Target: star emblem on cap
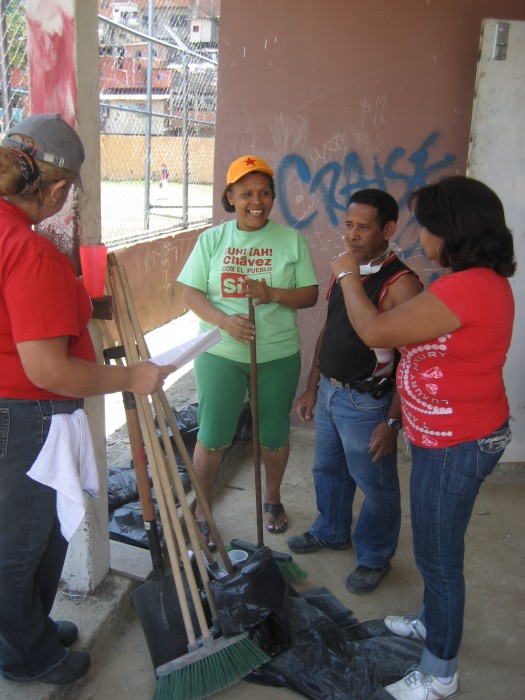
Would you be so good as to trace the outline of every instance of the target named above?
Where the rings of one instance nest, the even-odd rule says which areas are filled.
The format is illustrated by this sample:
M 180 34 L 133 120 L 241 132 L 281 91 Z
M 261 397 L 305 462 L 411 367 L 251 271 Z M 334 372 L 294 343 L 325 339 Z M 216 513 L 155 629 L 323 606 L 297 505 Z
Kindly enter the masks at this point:
M 248 157 L 247 159 L 246 157 L 245 164 L 247 166 L 253 166 L 256 164 L 256 160 Z

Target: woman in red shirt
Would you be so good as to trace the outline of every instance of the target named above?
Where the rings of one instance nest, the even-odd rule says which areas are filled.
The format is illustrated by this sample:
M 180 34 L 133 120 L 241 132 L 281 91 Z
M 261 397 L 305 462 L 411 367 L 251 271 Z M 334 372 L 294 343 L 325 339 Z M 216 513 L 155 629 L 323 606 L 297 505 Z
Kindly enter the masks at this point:
M 462 635 L 465 593 L 464 574 L 464 537 L 480 485 L 496 465 L 510 439 L 509 410 L 502 373 L 511 338 L 515 307 L 508 278 L 515 273 L 513 239 L 505 221 L 503 206 L 495 193 L 481 182 L 457 175 L 414 192 L 409 205 L 422 228 L 420 240 L 426 256 L 448 269 L 449 273 L 431 284 L 426 291 L 380 316 L 364 295 L 360 282 L 358 264 L 347 245 L 347 254 L 331 262 L 333 273 L 351 272 L 341 280 L 348 315 L 359 336 L 371 347 L 399 347 L 402 357 L 397 372 L 397 386 L 401 396 L 404 428 L 412 450 L 410 493 L 414 554 L 425 584 L 423 604 L 418 614 L 385 617 L 385 624 L 394 634 L 426 640 L 419 667 L 386 689 L 396 700 L 421 700 L 451 697 L 458 689 L 457 657 Z
M 70 420 L 66 427 L 87 427 L 82 398 L 124 390 L 147 395 L 157 391 L 173 367 L 160 367 L 149 362 L 120 367 L 97 364 L 87 325 L 91 316 L 91 302 L 69 259 L 49 240 L 35 232 L 32 227 L 61 210 L 71 186 L 78 182 L 85 151 L 77 133 L 57 115 L 33 115 L 9 129 L 0 153 L 0 671 L 8 680 L 35 681 L 60 685 L 72 683 L 88 671 L 90 660 L 86 652 L 68 650 L 79 634 L 73 622 L 52 620 L 50 616 L 68 546 L 57 515 L 57 492 L 27 475 L 44 450 L 51 429 L 60 442 L 59 426 Z M 54 476 L 63 464 L 63 459 L 53 453 L 47 465 Z

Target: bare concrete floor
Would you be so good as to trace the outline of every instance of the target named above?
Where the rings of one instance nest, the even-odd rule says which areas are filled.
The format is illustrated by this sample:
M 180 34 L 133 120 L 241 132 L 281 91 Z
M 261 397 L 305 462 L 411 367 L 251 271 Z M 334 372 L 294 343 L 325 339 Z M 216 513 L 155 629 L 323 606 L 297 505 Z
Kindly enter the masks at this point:
M 502 465 L 489 480 L 479 496 L 467 537 L 466 573 L 468 590 L 464 637 L 460 660 L 460 691 L 458 697 L 474 700 L 517 700 L 525 697 L 524 560 L 525 515 L 523 507 L 525 492 L 525 471 L 523 465 Z M 293 558 L 308 574 L 307 580 L 295 588 L 325 586 L 361 620 L 380 618 L 387 614 L 405 613 L 417 609 L 421 601 L 422 585 L 413 561 L 407 496 L 410 465 L 406 452 L 402 450 L 400 464 L 403 499 L 403 520 L 400 544 L 389 575 L 374 593 L 357 597 L 345 590 L 345 578 L 355 565 L 355 552 L 351 550 L 338 552 L 326 550 Z M 132 700 L 144 700 L 150 697 L 156 682 L 141 627 L 131 612 L 127 626 L 103 645 L 94 644 L 92 670 L 66 697 L 81 700 L 106 700 L 122 697 Z M 237 537 L 256 542 L 252 457 L 250 444 L 239 443 L 231 457 L 216 499 L 215 516 L 225 542 Z M 316 511 L 310 471 L 314 438 L 311 432 L 297 429 L 293 433 L 291 457 L 284 481 L 283 495 L 290 521 L 289 531 L 284 535 L 265 534 L 265 544 L 278 551 L 287 551 L 286 537 L 307 530 Z M 214 696 L 226 700 L 282 700 L 298 696 L 289 690 L 255 686 L 242 681 Z
M 478 499 L 467 537 L 466 574 L 468 593 L 464 637 L 460 658 L 460 697 L 471 700 L 518 700 L 525 696 L 524 570 L 525 498 L 525 471 L 523 465 L 501 465 L 484 486 Z M 58 688 L 36 684 L 21 685 L 0 680 L 0 697 L 6 700 L 43 700 L 49 698 L 63 698 L 79 700 L 145 700 L 151 697 L 156 681 L 141 626 L 129 604 L 129 581 L 110 575 L 94 596 L 78 599 L 60 595 L 57 604 L 57 614 L 78 623 L 82 635 L 76 647 L 91 650 L 93 663 L 90 672 L 74 686 Z M 390 573 L 375 592 L 358 598 L 345 590 L 345 578 L 355 565 L 355 552 L 351 550 L 336 552 L 327 550 L 293 558 L 308 574 L 307 580 L 295 588 L 325 586 L 362 621 L 418 609 L 423 587 L 412 556 L 407 487 L 410 465 L 406 452 L 401 452 L 400 467 L 403 498 L 403 519 L 400 543 Z M 251 446 L 247 443 L 238 443 L 230 458 L 217 493 L 215 515 L 225 542 L 235 537 L 256 542 Z M 311 474 L 313 434 L 296 428 L 293 432 L 291 457 L 284 481 L 283 496 L 291 524 L 286 535 L 265 535 L 265 544 L 278 551 L 287 551 L 286 536 L 308 530 L 315 510 Z M 215 695 L 223 700 L 284 700 L 298 695 L 288 690 L 255 686 L 241 681 L 232 687 Z
M 467 600 L 464 635 L 460 656 L 460 697 L 466 700 L 520 700 L 525 697 L 525 508 L 525 464 L 501 464 L 483 487 L 477 501 L 466 540 L 466 562 Z M 55 619 L 71 619 L 79 625 L 80 639 L 75 648 L 90 650 L 93 668 L 78 683 L 63 688 L 34 683 L 19 684 L 0 679 L 0 699 L 5 700 L 45 700 L 49 699 L 90 700 L 148 700 L 157 682 L 141 626 L 130 604 L 129 592 L 138 582 L 110 573 L 92 596 L 75 596 L 59 593 L 54 612 Z M 413 561 L 410 525 L 408 487 L 410 464 L 408 453 L 400 443 L 400 471 L 403 513 L 400 543 L 389 574 L 376 591 L 365 596 L 354 596 L 345 589 L 345 579 L 355 565 L 355 553 L 353 549 L 339 552 L 326 550 L 293 558 L 307 573 L 306 582 L 293 585 L 299 590 L 311 587 L 325 586 L 362 621 L 418 610 L 421 601 L 422 583 Z M 226 463 L 216 495 L 214 513 L 225 543 L 234 537 L 256 542 L 255 502 L 252 453 L 250 443 L 237 443 Z M 292 430 L 290 462 L 284 480 L 282 492 L 290 523 L 287 533 L 274 535 L 265 532 L 265 543 L 274 550 L 288 552 L 286 541 L 291 534 L 301 533 L 308 529 L 316 512 L 311 473 L 313 450 L 313 431 L 296 428 Z M 239 681 L 236 685 L 213 696 L 222 700 L 287 700 L 299 696 L 290 690 L 262 687 Z M 185 401 L 193 400 L 191 375 L 171 390 Z M 111 445 L 126 449 L 125 431 L 120 428 Z M 356 512 L 362 502 L 357 498 Z

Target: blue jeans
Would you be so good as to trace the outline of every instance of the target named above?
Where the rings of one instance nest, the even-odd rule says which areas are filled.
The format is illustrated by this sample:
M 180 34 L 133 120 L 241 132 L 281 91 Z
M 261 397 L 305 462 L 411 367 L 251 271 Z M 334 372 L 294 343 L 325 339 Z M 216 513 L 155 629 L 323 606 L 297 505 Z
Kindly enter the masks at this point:
M 61 534 L 56 511 L 56 492 L 26 476 L 42 447 L 48 434 L 53 413 L 71 413 L 82 404 L 78 401 L 37 401 L 0 398 L 0 668 L 3 675 L 12 680 L 28 680 L 37 678 L 61 663 L 69 653 L 60 643 L 56 635 L 53 622 L 49 617 L 57 591 L 68 544 Z
M 481 439 L 442 449 L 429 449 L 412 446 L 412 466 L 410 486 L 410 496 L 414 553 L 417 566 L 424 580 L 424 602 L 419 614 L 426 628 L 427 635 L 420 665 L 426 674 L 443 677 L 453 676 L 457 669 L 457 656 L 462 636 L 465 598 L 464 565 L 464 537 L 481 484 L 494 468 L 510 439 L 510 430 L 507 423 L 497 431 Z
M 392 392 L 387 393 L 380 399 L 374 399 L 370 394 L 360 393 L 355 390 L 334 387 L 324 376 L 319 386 L 315 417 L 315 445 L 313 475 L 319 514 L 310 531 L 319 540 L 329 543 L 343 543 L 350 537 L 352 520 L 353 500 L 358 485 L 365 497 L 353 534 L 353 541 L 357 551 L 357 563 L 371 568 L 384 568 L 394 555 L 398 541 L 401 520 L 400 497 L 396 451 L 374 464 L 368 451 L 372 430 L 386 417 L 392 398 Z

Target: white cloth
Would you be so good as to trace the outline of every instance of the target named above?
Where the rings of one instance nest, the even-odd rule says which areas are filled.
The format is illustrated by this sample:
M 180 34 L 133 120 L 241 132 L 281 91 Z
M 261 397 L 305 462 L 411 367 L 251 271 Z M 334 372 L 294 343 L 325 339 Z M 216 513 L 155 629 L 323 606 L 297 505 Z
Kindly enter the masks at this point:
M 85 492 L 94 497 L 99 495 L 99 481 L 90 428 L 85 411 L 79 408 L 71 414 L 53 414 L 48 436 L 39 455 L 27 475 L 34 480 L 55 489 L 57 493 L 57 512 L 63 536 L 69 542 L 85 515 Z

